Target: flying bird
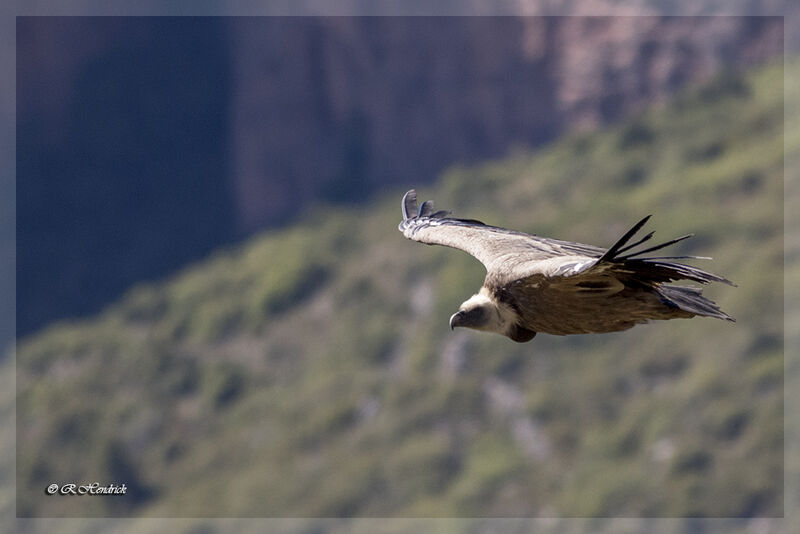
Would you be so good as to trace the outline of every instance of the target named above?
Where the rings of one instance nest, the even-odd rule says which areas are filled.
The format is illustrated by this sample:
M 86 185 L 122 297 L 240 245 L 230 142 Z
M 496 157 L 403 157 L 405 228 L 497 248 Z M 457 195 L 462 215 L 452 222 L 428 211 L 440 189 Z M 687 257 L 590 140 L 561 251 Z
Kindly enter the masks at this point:
M 688 238 L 691 234 L 643 249 L 633 250 L 652 238 L 653 231 L 634 242 L 630 242 L 651 216 L 644 217 L 608 249 L 532 235 L 485 224 L 477 220 L 452 218 L 449 211 L 434 211 L 433 201 L 426 201 L 417 208 L 416 190 L 409 190 L 402 199 L 403 221 L 398 226 L 406 238 L 431 245 L 444 245 L 465 251 L 483 263 L 488 273 L 479 292 L 464 302 L 450 320 L 450 328 L 463 327 L 504 335 L 517 342 L 528 342 L 539 332 L 557 335 L 616 332 L 650 321 L 703 316 L 735 321 L 712 301 L 702 296 L 700 288 L 668 285 L 672 281 L 687 280 L 700 283 L 720 282 L 736 286 L 727 279 L 691 266 L 670 261 L 678 259 L 711 259 L 694 256 L 641 257 Z

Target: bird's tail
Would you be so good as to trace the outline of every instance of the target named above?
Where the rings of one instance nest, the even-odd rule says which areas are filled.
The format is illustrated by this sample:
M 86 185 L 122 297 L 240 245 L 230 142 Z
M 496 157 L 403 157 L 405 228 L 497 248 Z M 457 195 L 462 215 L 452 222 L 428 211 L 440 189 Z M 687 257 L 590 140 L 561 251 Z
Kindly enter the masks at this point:
M 722 311 L 716 303 L 707 298 L 702 296 L 700 289 L 690 287 L 661 285 L 657 290 L 667 303 L 675 306 L 682 310 L 701 316 L 713 317 L 733 322 L 735 322 L 735 319 Z

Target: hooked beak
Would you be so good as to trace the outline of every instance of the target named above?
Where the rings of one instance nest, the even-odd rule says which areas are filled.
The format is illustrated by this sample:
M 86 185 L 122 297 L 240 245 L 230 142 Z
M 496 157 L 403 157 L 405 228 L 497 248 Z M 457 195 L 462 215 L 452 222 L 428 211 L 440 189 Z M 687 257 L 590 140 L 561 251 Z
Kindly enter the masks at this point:
M 449 324 L 452 331 L 456 327 L 462 326 L 463 324 L 466 313 L 463 309 L 454 314 L 450 317 Z

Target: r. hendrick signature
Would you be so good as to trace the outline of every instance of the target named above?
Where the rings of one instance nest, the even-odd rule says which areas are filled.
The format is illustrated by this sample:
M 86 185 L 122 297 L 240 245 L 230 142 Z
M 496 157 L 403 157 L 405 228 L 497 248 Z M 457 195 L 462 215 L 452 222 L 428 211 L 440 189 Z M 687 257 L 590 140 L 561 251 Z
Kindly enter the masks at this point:
M 47 495 L 53 495 L 57 494 L 62 495 L 124 495 L 127 489 L 125 484 L 117 485 L 113 484 L 101 485 L 97 482 L 80 485 L 72 483 L 66 483 L 61 485 L 53 483 L 48 485 L 45 491 Z

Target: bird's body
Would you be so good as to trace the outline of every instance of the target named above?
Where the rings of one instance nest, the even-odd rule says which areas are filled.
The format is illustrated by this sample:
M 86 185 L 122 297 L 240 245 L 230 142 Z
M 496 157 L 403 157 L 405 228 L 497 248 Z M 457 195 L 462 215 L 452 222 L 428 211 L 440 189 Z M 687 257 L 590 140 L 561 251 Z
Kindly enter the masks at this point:
M 531 235 L 488 225 L 475 220 L 450 218 L 445 211 L 434 212 L 432 201 L 424 202 L 417 211 L 416 193 L 412 190 L 405 195 L 402 202 L 403 220 L 398 227 L 407 238 L 429 244 L 445 245 L 466 251 L 482 262 L 488 271 L 480 292 L 467 300 L 451 318 L 451 327 L 460 326 L 501 334 L 519 342 L 530 341 L 538 331 L 557 335 L 615 332 L 651 320 L 708 316 L 734 321 L 696 288 L 665 285 L 674 280 L 688 280 L 705 284 L 716 281 L 734 285 L 726 279 L 691 266 L 667 261 L 684 257 L 639 257 L 644 253 L 654 251 L 691 236 L 686 236 L 635 252 L 630 250 L 653 237 L 652 232 L 636 242 L 628 243 L 649 218 L 643 219 L 608 249 Z

